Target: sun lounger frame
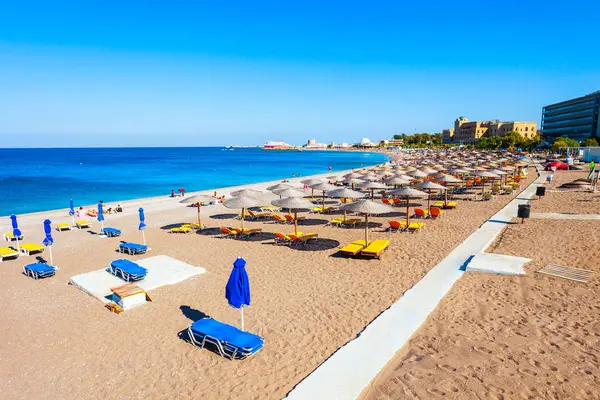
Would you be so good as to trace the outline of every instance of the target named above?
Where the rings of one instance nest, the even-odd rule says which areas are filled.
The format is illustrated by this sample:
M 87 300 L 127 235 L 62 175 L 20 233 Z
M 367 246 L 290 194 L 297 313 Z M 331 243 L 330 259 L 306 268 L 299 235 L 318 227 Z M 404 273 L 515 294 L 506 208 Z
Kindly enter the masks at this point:
M 147 246 L 141 247 L 132 247 L 127 245 L 129 245 L 144 246 L 133 243 L 127 243 L 129 242 L 126 243 L 122 243 L 119 245 L 119 249 L 120 253 L 126 253 L 130 255 L 133 255 L 144 254 L 147 252 L 148 248 Z
M 256 355 L 262 348 L 262 347 L 257 350 L 245 348 L 240 348 L 207 334 L 202 334 L 198 332 L 194 332 L 191 324 L 188 329 L 188 336 L 191 342 L 197 347 L 204 348 L 207 343 L 214 345 L 221 356 L 230 360 L 238 359 L 242 360 Z
M 54 276 L 56 272 L 55 268 L 51 266 L 48 266 L 52 268 L 46 271 L 36 271 L 28 267 L 33 264 L 30 264 L 23 267 L 24 271 L 24 275 L 29 276 L 36 280 L 43 278 Z
M 120 275 L 123 280 L 127 282 L 133 282 L 141 280 L 145 278 L 147 274 L 147 269 L 143 275 L 134 274 L 124 271 L 122 268 L 114 266 L 113 267 L 112 262 L 109 266 L 109 269 L 110 273 L 117 277 Z

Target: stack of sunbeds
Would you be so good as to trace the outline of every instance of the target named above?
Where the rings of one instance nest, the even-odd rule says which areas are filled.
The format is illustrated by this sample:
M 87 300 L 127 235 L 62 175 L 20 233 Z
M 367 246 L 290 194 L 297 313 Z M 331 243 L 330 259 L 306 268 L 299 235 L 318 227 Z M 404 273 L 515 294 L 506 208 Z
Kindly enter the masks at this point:
M 118 277 L 120 276 L 124 280 L 128 282 L 137 281 L 145 278 L 147 274 L 147 270 L 146 269 L 131 261 L 124 259 L 117 259 L 119 260 L 112 261 L 109 268 L 110 273 Z
M 56 269 L 54 266 L 49 265 L 45 263 L 35 263 L 29 264 L 24 266 L 24 274 L 33 278 L 37 280 L 37 279 L 49 277 L 55 275 Z
M 126 253 L 132 255 L 144 254 L 148 250 L 148 246 L 140 244 L 128 242 L 124 242 L 119 245 L 119 251 L 122 253 Z

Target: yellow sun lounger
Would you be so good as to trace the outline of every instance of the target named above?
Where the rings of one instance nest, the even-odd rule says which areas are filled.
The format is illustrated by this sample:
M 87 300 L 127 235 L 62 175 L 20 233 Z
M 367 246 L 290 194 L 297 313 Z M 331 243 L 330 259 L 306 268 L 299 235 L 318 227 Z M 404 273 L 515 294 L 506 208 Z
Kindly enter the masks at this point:
M 364 240 L 357 240 L 339 249 L 339 252 L 344 255 L 351 256 L 355 256 L 359 253 L 364 249 L 366 245 Z
M 381 259 L 382 252 L 389 246 L 390 242 L 389 240 L 374 240 L 365 248 L 361 251 L 361 255 L 369 257 L 373 257 L 379 259 Z
M 175 227 L 170 229 L 169 232 L 172 233 L 188 233 L 192 231 L 192 228 L 189 226 L 183 225 L 185 226 Z
M 17 259 L 19 256 L 19 252 L 9 247 L 4 247 L 0 248 L 0 262 L 4 261 L 6 259 L 13 258 Z
M 449 209 L 456 208 L 457 206 L 457 202 L 455 201 L 449 201 L 444 207 L 444 208 Z
M 20 245 L 20 252 L 28 256 L 34 253 L 41 253 L 45 250 L 45 246 L 36 244 L 34 243 L 26 243 Z
M 344 220 L 343 218 L 335 218 L 326 224 L 326 226 L 339 226 L 343 224 Z
M 432 204 L 432 207 L 439 208 L 444 208 L 444 202 L 442 201 L 437 201 Z
M 422 222 L 411 222 L 408 227 L 407 230 L 410 232 L 414 233 L 419 231 L 423 228 L 425 224 Z
M 7 241 L 11 241 L 16 240 L 14 235 L 13 232 L 8 232 L 4 234 L 4 240 Z M 23 236 L 22 234 L 19 238 L 18 236 L 18 240 L 23 240 Z
M 304 234 L 298 231 L 297 235 L 292 233 L 287 235 L 292 240 L 291 244 L 294 245 L 302 245 L 306 244 L 310 240 L 317 240 L 318 238 L 318 234 L 316 233 L 308 233 Z
M 77 228 L 81 229 L 85 228 L 89 228 L 91 227 L 90 223 L 86 220 L 78 220 L 80 221 L 76 221 L 76 224 Z
M 71 224 L 67 223 L 60 223 L 56 225 L 56 228 L 58 231 L 71 230 L 72 228 Z
M 362 222 L 362 219 L 347 219 L 346 221 L 342 223 L 342 225 L 347 227 L 354 226 Z

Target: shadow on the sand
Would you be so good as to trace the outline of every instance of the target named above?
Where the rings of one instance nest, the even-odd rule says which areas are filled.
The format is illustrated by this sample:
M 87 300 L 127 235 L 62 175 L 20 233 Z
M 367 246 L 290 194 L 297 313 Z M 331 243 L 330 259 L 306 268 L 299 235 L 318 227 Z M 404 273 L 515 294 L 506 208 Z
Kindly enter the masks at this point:
M 187 305 L 183 305 L 179 307 L 181 311 L 184 315 L 185 316 L 192 321 L 196 321 L 210 316 L 199 310 L 195 309 L 194 309 Z
M 183 222 L 178 222 L 180 223 L 176 223 L 165 225 L 160 227 L 160 229 L 165 230 L 169 230 L 173 228 L 177 228 L 182 226 L 183 225 L 187 223 Z
M 221 220 L 226 219 L 233 219 L 238 217 L 238 214 L 233 213 L 230 213 L 226 214 L 218 214 L 212 215 L 208 218 Z
M 215 227 L 213 228 L 205 228 L 201 230 L 197 230 L 196 233 L 196 234 L 200 235 L 213 236 L 217 235 L 221 235 L 223 234 L 220 230 L 220 228 Z
M 300 220 L 298 221 L 298 225 L 303 226 L 311 226 L 324 225 L 328 223 L 329 221 L 325 219 L 308 218 L 306 219 Z
M 301 251 L 324 251 L 339 247 L 340 242 L 336 240 L 323 238 L 320 238 L 316 240 L 311 240 L 303 244 L 295 245 L 290 247 L 291 249 Z

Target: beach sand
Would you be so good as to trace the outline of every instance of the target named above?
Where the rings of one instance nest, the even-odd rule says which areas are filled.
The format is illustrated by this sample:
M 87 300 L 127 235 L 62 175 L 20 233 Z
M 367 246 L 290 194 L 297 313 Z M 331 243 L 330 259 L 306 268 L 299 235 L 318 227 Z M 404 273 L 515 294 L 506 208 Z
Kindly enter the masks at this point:
M 540 274 L 535 271 L 550 263 L 600 272 L 597 260 L 600 255 L 600 221 L 532 220 L 509 225 L 487 251 L 495 253 L 532 258 L 532 262 L 526 264 L 527 275 L 522 277 L 467 273 L 458 281 L 420 330 L 375 379 L 360 398 L 367 399 L 428 398 L 457 398 L 532 399 L 547 398 L 600 399 L 600 284 L 598 275 L 586 284 Z M 541 201 L 533 200 L 532 211 L 560 212 L 600 212 L 600 208 L 588 208 L 588 200 L 598 195 L 582 192 L 568 195 L 580 197 L 581 203 L 565 203 L 563 193 L 549 193 Z M 554 183 L 574 179 L 582 173 L 559 172 Z
M 305 248 L 293 249 L 272 244 L 272 235 L 266 234 L 252 241 L 242 241 L 218 238 L 216 232 L 221 225 L 240 226 L 240 221 L 234 218 L 239 211 L 226 209 L 222 205 L 202 207 L 204 222 L 210 228 L 201 234 L 171 234 L 160 227 L 196 220 L 196 210 L 179 204 L 179 199 L 160 198 L 123 202 L 124 214 L 107 216 L 105 224 L 123 230 L 122 238 L 102 239 L 85 231 L 55 232 L 54 262 L 61 267 L 56 276 L 45 280 L 35 281 L 22 275 L 22 266 L 35 260 L 34 256 L 0 263 L 0 363 L 0 398 L 72 399 L 203 398 L 269 399 L 282 397 L 338 348 L 354 337 L 374 318 L 394 302 L 473 231 L 515 195 L 499 196 L 493 201 L 459 201 L 459 207 L 437 221 L 426 220 L 423 232 L 416 234 L 384 232 L 388 220 L 404 218 L 404 208 L 400 207 L 395 215 L 372 218 L 371 238 L 392 240 L 391 246 L 381 261 L 339 258 L 334 256 L 338 247 L 364 237 L 363 228 L 343 229 L 324 226 L 325 222 L 338 215 L 309 215 L 301 231 L 320 233 L 319 243 Z M 163 254 L 206 269 L 207 273 L 172 286 L 165 286 L 150 292 L 153 302 L 120 315 L 109 313 L 100 302 L 67 284 L 71 276 L 107 266 L 111 260 L 123 257 L 115 251 L 120 239 L 141 242 L 136 210 L 141 204 L 146 210 L 146 238 L 152 249 L 146 256 L 124 257 L 133 260 Z M 198 349 L 185 341 L 185 331 L 191 322 L 207 315 L 224 322 L 239 326 L 239 311 L 228 306 L 223 293 L 233 262 L 239 256 L 245 257 L 251 283 L 252 305 L 245 310 L 245 329 L 265 337 L 265 347 L 257 356 L 244 361 L 228 361 L 205 349 Z M 21 216 L 19 220 L 26 240 L 40 242 L 43 237 L 41 221 L 48 215 L 54 223 L 71 221 L 65 210 Z M 246 221 L 247 228 L 261 227 L 265 232 L 291 232 L 293 227 L 264 222 Z M 270 182 L 245 187 L 265 188 Z M 7 221 L 2 221 L 1 229 L 8 230 Z M 92 232 L 99 227 L 95 220 Z

